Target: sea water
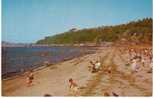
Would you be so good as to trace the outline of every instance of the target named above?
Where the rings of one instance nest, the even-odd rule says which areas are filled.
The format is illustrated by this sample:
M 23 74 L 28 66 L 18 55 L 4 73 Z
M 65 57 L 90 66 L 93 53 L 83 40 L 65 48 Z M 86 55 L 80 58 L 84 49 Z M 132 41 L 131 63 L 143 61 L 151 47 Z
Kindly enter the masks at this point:
M 37 68 L 44 65 L 45 61 L 46 62 L 50 64 L 53 64 L 66 60 L 70 59 L 83 55 L 87 54 L 92 53 L 95 51 L 88 47 L 2 47 L 2 78 L 4 78 L 16 75 L 22 72 L 24 72 L 28 70 Z

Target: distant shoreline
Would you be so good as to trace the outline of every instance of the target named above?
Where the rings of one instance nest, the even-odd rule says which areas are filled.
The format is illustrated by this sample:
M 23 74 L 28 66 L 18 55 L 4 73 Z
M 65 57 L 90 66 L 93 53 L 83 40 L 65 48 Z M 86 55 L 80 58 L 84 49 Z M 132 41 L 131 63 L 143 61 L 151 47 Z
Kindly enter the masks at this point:
M 65 47 L 63 46 L 68 47 L 98 47 L 101 45 L 91 44 L 93 45 L 79 44 L 29 44 L 21 45 L 23 44 L 19 45 L 3 45 L 2 43 L 2 47 L 4 48 L 7 47 L 5 48 L 10 47 Z

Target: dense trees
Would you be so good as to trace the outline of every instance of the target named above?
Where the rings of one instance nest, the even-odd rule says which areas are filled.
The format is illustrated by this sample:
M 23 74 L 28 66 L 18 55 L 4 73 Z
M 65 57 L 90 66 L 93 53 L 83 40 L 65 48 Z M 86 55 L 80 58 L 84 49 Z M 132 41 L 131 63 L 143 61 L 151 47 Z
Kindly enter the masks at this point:
M 121 40 L 119 39 L 124 38 L 129 41 L 135 41 L 143 43 L 151 43 L 152 37 L 152 18 L 143 18 L 145 19 L 130 22 L 126 24 L 124 24 L 113 26 L 102 26 L 102 27 L 86 29 L 70 31 L 59 34 L 52 36 L 47 37 L 41 40 L 37 41 L 37 44 L 68 44 L 85 43 L 99 43 L 103 41 L 111 41 Z

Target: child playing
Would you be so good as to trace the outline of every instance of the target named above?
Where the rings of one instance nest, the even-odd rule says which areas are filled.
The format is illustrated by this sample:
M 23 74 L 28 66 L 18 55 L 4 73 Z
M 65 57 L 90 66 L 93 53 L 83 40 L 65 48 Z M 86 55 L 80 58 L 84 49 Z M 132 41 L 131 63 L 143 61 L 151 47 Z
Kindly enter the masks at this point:
M 69 79 L 69 83 L 70 85 L 69 86 L 71 94 L 75 95 L 79 95 L 78 85 L 76 83 L 72 78 Z
M 31 70 L 28 75 L 27 78 L 27 85 L 28 87 L 32 86 L 32 84 L 34 77 L 32 70 Z

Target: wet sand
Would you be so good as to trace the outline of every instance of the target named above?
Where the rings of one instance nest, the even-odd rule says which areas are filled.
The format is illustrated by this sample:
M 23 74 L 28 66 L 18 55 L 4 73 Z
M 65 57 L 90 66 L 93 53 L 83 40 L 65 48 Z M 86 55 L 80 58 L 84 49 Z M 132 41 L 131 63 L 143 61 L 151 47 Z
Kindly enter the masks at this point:
M 69 94 L 69 90 L 68 81 L 69 78 L 72 78 L 78 82 L 76 83 L 80 86 L 80 91 L 79 91 L 81 96 L 103 96 L 106 91 L 110 96 L 114 96 L 114 93 L 120 96 L 151 96 L 152 94 L 152 73 L 147 73 L 146 67 L 137 73 L 133 74 L 131 74 L 129 69 L 126 68 L 125 64 L 127 63 L 123 61 L 124 54 L 123 56 L 117 49 L 113 47 L 108 47 L 110 48 L 99 48 L 95 54 L 91 54 L 80 57 L 70 60 L 53 65 L 47 67 L 37 71 L 34 71 L 34 81 L 33 86 L 29 87 L 26 86 L 26 73 L 21 76 L 16 77 L 12 79 L 4 80 L 2 80 L 2 95 L 5 96 L 44 96 L 44 94 L 49 94 L 53 96 L 70 96 L 74 94 Z M 96 59 L 100 59 L 103 69 L 96 73 L 91 73 L 87 67 L 92 65 L 88 61 L 98 60 Z M 107 72 L 111 70 L 111 73 Z

